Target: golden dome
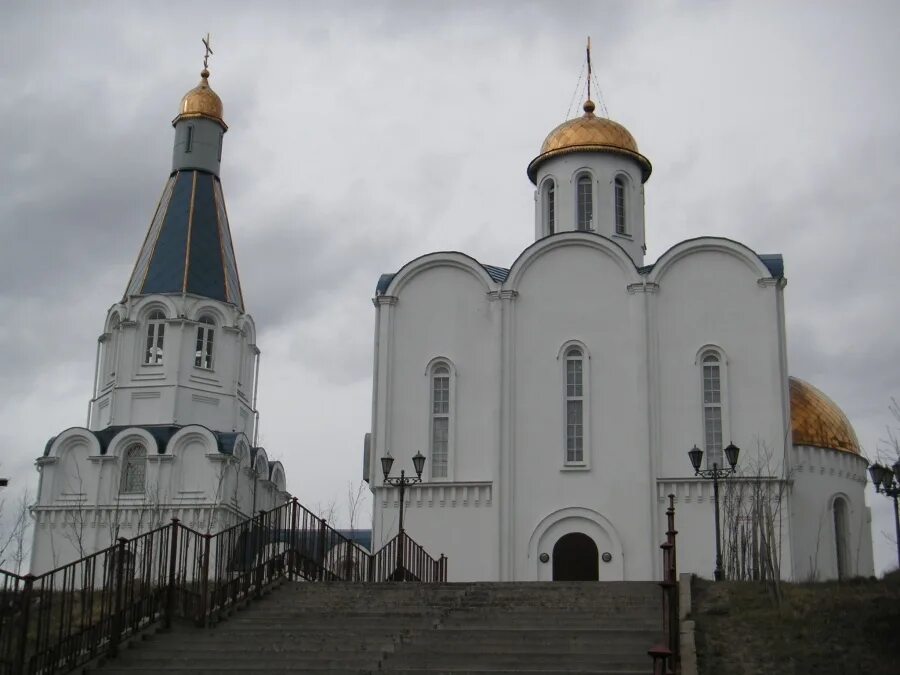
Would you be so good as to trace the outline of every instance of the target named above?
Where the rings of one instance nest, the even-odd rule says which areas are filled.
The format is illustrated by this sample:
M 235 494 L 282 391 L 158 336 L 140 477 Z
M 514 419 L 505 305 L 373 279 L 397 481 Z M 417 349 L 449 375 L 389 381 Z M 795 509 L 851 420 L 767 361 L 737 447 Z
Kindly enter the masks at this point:
M 173 125 L 182 119 L 202 117 L 208 118 L 217 122 L 227 131 L 227 127 L 223 119 L 223 105 L 221 99 L 211 88 L 208 82 L 209 72 L 205 67 L 201 72 L 201 80 L 199 84 L 184 95 L 181 101 L 179 113 L 173 121 Z
M 574 152 L 612 152 L 629 156 L 638 161 L 642 168 L 642 182 L 646 181 L 651 173 L 652 167 L 648 159 L 639 153 L 635 139 L 625 127 L 607 118 L 594 115 L 595 105 L 590 99 L 584 105 L 584 115 L 564 122 L 551 131 L 543 143 L 540 153 L 528 166 L 527 173 L 532 182 L 536 182 L 537 169 L 540 164 L 553 157 Z
M 797 378 L 789 377 L 792 441 L 795 446 L 802 445 L 834 449 L 860 455 L 859 444 L 854 430 L 848 418 L 834 402 L 822 392 L 810 384 Z

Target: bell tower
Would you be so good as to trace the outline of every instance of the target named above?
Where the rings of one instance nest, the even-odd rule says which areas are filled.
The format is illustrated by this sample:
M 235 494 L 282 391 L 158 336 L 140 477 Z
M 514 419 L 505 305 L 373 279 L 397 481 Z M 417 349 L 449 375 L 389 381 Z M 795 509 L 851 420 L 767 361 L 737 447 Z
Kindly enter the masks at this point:
M 244 307 L 239 276 L 219 174 L 224 133 L 229 129 L 224 121 L 222 100 L 209 85 L 208 57 L 212 53 L 204 39 L 207 50 L 199 84 L 184 95 L 173 123 L 175 130 L 172 168 L 122 298 L 109 309 L 103 333 L 99 338 L 94 392 L 90 403 L 87 427 L 94 431 L 114 426 L 200 424 L 214 431 L 239 432 L 254 440 L 257 432 L 256 379 L 259 358 L 253 320 Z

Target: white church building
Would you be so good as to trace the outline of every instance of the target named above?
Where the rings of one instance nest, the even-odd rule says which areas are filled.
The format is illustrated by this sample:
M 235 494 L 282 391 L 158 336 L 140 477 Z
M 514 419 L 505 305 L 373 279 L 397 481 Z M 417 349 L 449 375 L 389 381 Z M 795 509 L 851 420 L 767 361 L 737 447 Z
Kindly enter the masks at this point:
M 687 453 L 695 444 L 705 452 L 704 465 L 723 467 L 723 447 L 731 442 L 742 448 L 738 476 L 722 481 L 723 503 L 730 494 L 732 518 L 722 506 L 726 565 L 740 571 L 750 550 L 760 552 L 765 534 L 780 577 L 797 581 L 873 574 L 870 514 L 863 497 L 867 467 L 848 419 L 834 403 L 811 385 L 789 376 L 785 330 L 784 264 L 780 255 L 760 255 L 741 242 L 705 235 L 678 243 L 653 262 L 645 261 L 644 191 L 652 166 L 624 126 L 597 114 L 589 99 L 583 113 L 552 130 L 526 172 L 535 189 L 534 241 L 505 268 L 486 265 L 461 252 L 435 252 L 415 259 L 379 279 L 375 297 L 375 347 L 372 426 L 366 440 L 365 473 L 374 494 L 373 545 L 377 548 L 397 533 L 399 489 L 384 485 L 378 459 L 389 453 L 412 474 L 409 458 L 419 450 L 427 457 L 421 483 L 406 490 L 405 530 L 428 550 L 449 555 L 449 580 L 547 580 L 555 578 L 642 580 L 659 578 L 668 494 L 675 495 L 679 571 L 713 576 L 715 544 L 712 481 L 695 476 Z M 768 529 L 762 530 L 745 504 L 750 495 L 765 488 Z
M 184 96 L 176 119 L 172 168 L 124 294 L 108 311 L 98 342 L 94 385 L 85 426 L 66 429 L 50 439 L 37 463 L 40 479 L 37 501 L 32 510 L 35 522 L 31 572 L 40 574 L 109 545 L 118 537 L 133 537 L 177 518 L 199 532 L 215 532 L 259 511 L 269 509 L 288 500 L 284 468 L 257 445 L 259 419 L 255 404 L 260 353 L 253 318 L 245 310 L 219 174 L 225 131 L 222 102 L 208 84 L 209 71 L 204 67 L 199 85 Z

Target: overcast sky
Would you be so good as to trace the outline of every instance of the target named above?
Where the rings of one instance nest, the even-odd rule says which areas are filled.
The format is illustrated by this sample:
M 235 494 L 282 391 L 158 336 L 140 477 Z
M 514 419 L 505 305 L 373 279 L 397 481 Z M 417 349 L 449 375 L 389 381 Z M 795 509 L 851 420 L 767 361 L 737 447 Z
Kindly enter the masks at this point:
M 828 393 L 850 416 L 866 453 L 874 459 L 889 422 L 889 397 L 900 396 L 898 326 L 900 175 L 900 88 L 898 84 L 900 4 L 887 2 L 517 2 L 319 3 L 3 3 L 0 9 L 0 374 L 0 470 L 17 489 L 38 484 L 33 462 L 50 436 L 84 421 L 91 390 L 97 337 L 102 331 L 106 309 L 120 298 L 169 171 L 175 114 L 181 96 L 199 81 L 203 33 L 212 32 L 211 84 L 223 99 L 227 124 L 222 175 L 247 310 L 255 317 L 262 354 L 259 403 L 262 445 L 286 466 L 289 488 L 310 506 L 344 500 L 348 481 L 360 480 L 363 436 L 370 426 L 374 286 L 379 275 L 433 250 L 461 250 L 486 263 L 507 267 L 533 239 L 533 189 L 524 172 L 547 133 L 569 115 L 589 33 L 593 39 L 595 72 L 610 116 L 630 129 L 655 168 L 646 188 L 648 263 L 681 239 L 703 235 L 734 237 L 759 252 L 785 255 L 789 370 Z M 870 492 L 877 570 L 896 565 L 890 500 Z M 404 463 L 415 448 L 394 451 Z

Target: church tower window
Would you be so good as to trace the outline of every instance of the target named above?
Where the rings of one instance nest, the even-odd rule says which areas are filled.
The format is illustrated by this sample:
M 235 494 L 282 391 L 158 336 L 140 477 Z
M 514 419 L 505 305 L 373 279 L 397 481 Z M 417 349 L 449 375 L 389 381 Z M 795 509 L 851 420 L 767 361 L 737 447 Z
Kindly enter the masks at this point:
M 706 352 L 702 359 L 703 416 L 704 424 L 704 435 L 707 464 L 711 469 L 714 463 L 721 468 L 723 464 L 723 407 L 721 361 L 719 353 L 713 352 Z
M 210 370 L 213 364 L 213 347 L 215 323 L 211 318 L 204 316 L 199 319 L 199 324 L 197 329 L 195 359 L 194 365 L 197 367 Z
M 144 365 L 158 365 L 163 363 L 163 353 L 165 334 L 165 315 L 162 311 L 156 310 L 149 315 L 148 319 L 146 345 L 144 360 Z
M 593 230 L 593 199 L 592 180 L 589 174 L 581 174 L 577 180 L 577 229 L 585 231 L 589 230 Z
M 449 451 L 450 403 L 450 369 L 445 363 L 439 363 L 433 367 L 431 381 L 431 478 L 448 478 Z
M 572 463 L 576 464 L 584 462 L 584 382 L 583 353 L 579 347 L 572 347 L 566 353 L 566 386 L 565 390 L 566 404 L 566 463 Z
M 194 125 L 188 125 L 186 129 L 185 153 L 188 153 L 192 152 Z
M 625 180 L 621 176 L 617 176 L 614 181 L 615 201 L 615 230 L 616 234 L 623 235 L 627 233 L 626 220 L 625 191 Z
M 121 483 L 120 492 L 132 494 L 137 493 L 144 493 L 145 489 L 146 471 L 146 450 L 144 446 L 138 442 L 129 446 L 124 453 L 124 463 Z
M 555 234 L 555 213 L 556 209 L 555 198 L 555 184 L 553 180 L 547 180 L 544 185 L 544 192 L 542 204 L 544 214 L 545 234 L 550 235 Z

